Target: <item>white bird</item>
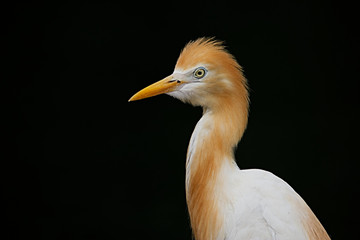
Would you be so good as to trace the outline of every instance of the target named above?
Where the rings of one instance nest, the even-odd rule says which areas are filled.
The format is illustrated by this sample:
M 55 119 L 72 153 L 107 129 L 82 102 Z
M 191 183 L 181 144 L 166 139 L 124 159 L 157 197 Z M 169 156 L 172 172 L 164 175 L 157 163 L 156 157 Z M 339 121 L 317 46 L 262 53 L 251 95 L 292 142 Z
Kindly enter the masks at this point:
M 174 72 L 169 76 L 143 89 L 131 97 L 129 101 L 137 100 L 165 93 L 195 106 L 203 106 L 203 115 L 196 126 L 189 143 L 186 161 L 186 197 L 193 234 L 196 240 L 276 240 L 320 240 L 331 239 L 317 218 L 305 202 L 287 183 L 270 172 L 258 169 L 240 170 L 234 158 L 234 148 L 244 133 L 247 123 L 249 102 L 246 79 L 243 75 L 241 67 L 230 53 L 226 51 L 222 43 L 211 38 L 201 38 L 194 41 L 189 42 L 182 51 L 177 61 Z

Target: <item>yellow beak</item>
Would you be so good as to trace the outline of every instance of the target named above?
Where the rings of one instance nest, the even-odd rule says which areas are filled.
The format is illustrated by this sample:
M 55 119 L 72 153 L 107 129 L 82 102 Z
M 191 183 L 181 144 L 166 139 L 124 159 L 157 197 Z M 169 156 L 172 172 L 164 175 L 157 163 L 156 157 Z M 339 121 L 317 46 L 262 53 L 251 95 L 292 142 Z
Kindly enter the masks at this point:
M 141 90 L 132 96 L 129 100 L 129 102 L 132 101 L 140 100 L 146 98 L 147 98 L 161 94 L 170 92 L 174 90 L 179 85 L 183 82 L 176 80 L 175 81 L 171 75 L 167 77 L 157 82 L 156 82 L 149 86 Z

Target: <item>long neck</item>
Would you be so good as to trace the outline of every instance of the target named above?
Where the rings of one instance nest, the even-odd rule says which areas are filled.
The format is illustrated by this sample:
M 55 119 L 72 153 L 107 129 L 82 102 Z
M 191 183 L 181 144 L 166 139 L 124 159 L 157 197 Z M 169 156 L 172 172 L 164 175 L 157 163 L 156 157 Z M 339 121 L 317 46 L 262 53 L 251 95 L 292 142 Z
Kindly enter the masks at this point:
M 238 101 L 238 99 L 228 99 L 221 108 L 209 109 L 205 109 L 202 117 L 196 126 L 190 141 L 188 150 L 186 166 L 186 194 L 191 223 L 194 235 L 196 240 L 217 239 L 221 237 L 221 231 L 223 223 L 223 215 L 218 201 L 221 196 L 221 190 L 224 183 L 224 175 L 229 171 L 236 171 L 237 167 L 233 155 L 233 149 L 241 137 L 245 129 L 247 122 L 247 98 L 243 101 Z

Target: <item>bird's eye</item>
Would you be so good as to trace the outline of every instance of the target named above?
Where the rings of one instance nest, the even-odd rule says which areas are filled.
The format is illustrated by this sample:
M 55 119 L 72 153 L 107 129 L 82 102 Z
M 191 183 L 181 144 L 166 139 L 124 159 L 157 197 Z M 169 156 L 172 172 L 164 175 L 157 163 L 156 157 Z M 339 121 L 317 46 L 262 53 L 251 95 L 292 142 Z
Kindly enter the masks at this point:
M 195 78 L 199 79 L 205 76 L 206 72 L 207 71 L 203 68 L 197 68 L 194 72 L 193 74 Z

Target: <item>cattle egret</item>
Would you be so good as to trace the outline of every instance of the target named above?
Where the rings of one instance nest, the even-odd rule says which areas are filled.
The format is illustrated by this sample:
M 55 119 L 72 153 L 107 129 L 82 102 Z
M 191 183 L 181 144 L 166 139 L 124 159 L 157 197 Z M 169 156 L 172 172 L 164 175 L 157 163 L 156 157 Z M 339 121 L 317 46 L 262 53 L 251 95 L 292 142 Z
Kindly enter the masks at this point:
M 244 133 L 247 123 L 249 101 L 247 87 L 247 81 L 243 75 L 241 67 L 234 58 L 225 48 L 221 42 L 210 38 L 200 38 L 188 43 L 182 51 L 178 59 L 173 74 L 147 87 L 133 95 L 129 101 L 134 101 L 164 93 L 191 104 L 203 107 L 203 115 L 197 124 L 191 137 L 186 158 L 186 197 L 193 234 L 196 240 L 269 240 L 303 240 L 307 239 L 316 240 L 331 239 L 317 218 L 305 202 L 286 182 L 267 171 L 256 169 L 240 170 L 234 158 L 234 148 Z

